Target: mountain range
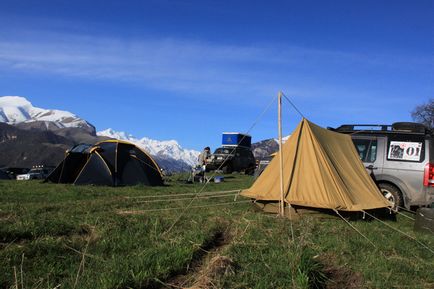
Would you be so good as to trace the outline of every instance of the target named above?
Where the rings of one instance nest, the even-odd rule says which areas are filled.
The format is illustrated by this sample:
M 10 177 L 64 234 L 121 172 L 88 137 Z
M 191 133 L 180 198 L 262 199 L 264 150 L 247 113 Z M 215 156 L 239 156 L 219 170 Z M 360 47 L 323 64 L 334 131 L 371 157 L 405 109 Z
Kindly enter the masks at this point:
M 198 156 L 200 152 L 182 148 L 177 141 L 173 140 L 163 141 L 159 141 L 144 137 L 139 139 L 128 133 L 115 131 L 110 128 L 96 133 L 99 136 L 114 139 L 124 140 L 132 143 L 150 153 L 163 168 L 170 171 L 184 171 L 188 170 L 197 163 Z
M 18 96 L 2 96 L 0 100 L 0 167 L 28 167 L 41 164 L 55 166 L 63 159 L 66 150 L 79 143 L 87 143 L 91 144 L 108 139 L 116 139 L 123 140 L 133 143 L 151 154 L 162 168 L 172 172 L 188 170 L 197 163 L 199 151 L 183 148 L 176 140 L 158 141 L 146 137 L 138 138 L 125 132 L 116 131 L 110 128 L 97 132 L 95 126 L 71 112 L 54 109 L 47 109 L 35 107 L 26 98 Z M 253 144 L 252 149 L 256 158 L 267 156 L 279 149 L 276 139 L 270 139 Z
M 111 129 L 107 129 L 97 133 L 95 127 L 87 121 L 70 112 L 60 110 L 39 108 L 32 105 L 26 98 L 17 96 L 5 96 L 0 98 L 0 152 L 0 166 L 28 167 L 36 164 L 56 165 L 62 160 L 65 150 L 78 143 L 88 143 L 92 144 L 107 139 L 116 139 L 125 140 L 133 143 L 150 153 L 154 157 L 161 167 L 168 171 L 182 171 L 189 170 L 196 162 L 199 151 L 183 149 L 175 140 L 165 141 L 154 140 L 144 137 L 139 139 L 125 132 L 117 132 Z

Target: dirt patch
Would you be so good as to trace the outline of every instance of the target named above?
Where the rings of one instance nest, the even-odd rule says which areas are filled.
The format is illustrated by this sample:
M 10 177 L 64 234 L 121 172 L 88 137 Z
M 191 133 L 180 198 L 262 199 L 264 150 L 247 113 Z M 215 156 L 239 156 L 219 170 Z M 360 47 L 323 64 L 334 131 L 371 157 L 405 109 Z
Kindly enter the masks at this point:
M 226 276 L 235 273 L 235 265 L 232 259 L 225 256 L 217 255 L 213 257 L 209 262 L 204 264 L 199 271 L 195 275 L 194 281 L 190 287 L 185 287 L 185 289 L 197 289 L 220 288 L 213 282 L 222 276 Z
M 219 255 L 215 255 L 217 256 L 213 257 L 207 266 L 204 271 L 206 275 L 211 277 L 214 278 L 221 276 L 233 274 L 235 273 L 235 265 L 232 259 L 228 257 Z
M 235 265 L 232 259 L 219 254 L 225 245 L 229 244 L 231 238 L 227 231 L 216 231 L 210 239 L 206 242 L 194 253 L 193 258 L 186 271 L 172 277 L 165 282 L 163 288 L 181 288 L 196 289 L 219 288 L 213 283 L 218 277 L 233 273 L 235 272 Z
M 82 225 L 81 225 L 77 235 L 74 236 L 78 236 L 86 241 L 90 243 L 93 243 L 97 241 L 100 237 L 95 226 L 86 224 Z
M 78 254 L 82 255 L 84 250 L 90 245 L 92 245 L 98 242 L 100 238 L 100 234 L 98 232 L 96 227 L 91 225 L 86 224 L 82 224 L 76 233 L 66 237 L 60 237 L 63 239 L 63 243 L 66 248 L 71 250 Z
M 326 275 L 327 279 L 325 286 L 325 288 L 330 289 L 340 289 L 344 288 L 351 289 L 360 289 L 365 288 L 364 283 L 363 277 L 360 273 L 351 271 L 348 267 L 342 266 L 338 266 L 334 256 L 329 254 L 323 256 L 319 258 L 319 260 L 323 266 L 323 273 Z

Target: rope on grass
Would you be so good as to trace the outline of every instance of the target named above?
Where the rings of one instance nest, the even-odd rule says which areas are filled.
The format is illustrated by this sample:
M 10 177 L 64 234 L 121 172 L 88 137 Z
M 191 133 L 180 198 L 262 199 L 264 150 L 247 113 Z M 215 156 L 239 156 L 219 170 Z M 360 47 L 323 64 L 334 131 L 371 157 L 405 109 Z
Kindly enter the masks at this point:
M 362 233 L 354 226 L 341 215 L 337 210 L 333 209 L 334 212 L 343 220 L 352 228 L 364 238 L 374 247 L 377 249 L 379 248 L 366 236 Z
M 408 219 L 413 220 L 411 221 L 415 221 L 415 218 L 413 218 L 409 216 L 408 216 L 405 214 L 398 211 L 395 212 L 397 213 Z
M 151 212 L 167 211 L 183 209 L 185 207 L 173 207 L 171 208 L 151 209 L 146 210 L 118 211 L 117 212 L 118 214 L 125 215 L 144 214 L 144 213 Z M 204 208 L 218 206 L 233 204 L 243 203 L 252 202 L 249 200 L 244 201 L 228 202 L 215 204 L 198 206 L 190 206 L 190 208 Z
M 192 205 L 196 198 L 206 187 L 209 184 L 210 180 L 216 176 L 216 172 L 214 172 L 211 176 L 211 178 L 208 178 L 204 185 L 202 187 L 199 191 L 192 199 L 188 205 L 181 211 L 179 215 L 172 224 L 166 231 L 161 234 L 166 234 L 172 230 L 172 229 L 180 219 L 185 213 Z M 274 101 L 275 101 L 277 97 L 273 97 L 271 101 L 257 118 L 247 131 L 246 134 L 249 134 L 250 132 L 257 124 L 262 118 L 271 106 Z M 217 170 L 219 170 L 223 165 L 225 163 L 226 159 L 222 162 L 222 163 Z M 244 135 L 240 141 L 241 142 L 245 137 Z M 234 148 L 232 152 L 236 149 Z
M 137 201 L 136 203 L 140 204 L 147 203 L 169 202 L 170 202 L 190 200 L 192 199 L 188 197 L 183 197 L 185 198 L 171 199 L 157 199 L 142 201 Z M 238 194 L 236 193 L 228 193 L 230 194 L 211 195 L 202 196 L 202 195 L 197 197 L 197 199 L 204 199 L 215 198 L 230 197 Z
M 175 194 L 157 195 L 139 196 L 131 197 L 127 196 L 126 199 L 141 199 L 152 198 L 156 198 L 161 197 L 159 198 L 168 197 L 189 196 L 198 194 L 196 193 L 186 193 L 184 194 Z M 200 194 L 202 195 L 210 195 L 217 194 L 234 193 L 238 193 L 242 190 L 228 190 L 226 191 L 222 191 L 208 192 L 204 192 Z
M 366 213 L 369 216 L 373 218 L 383 224 L 397 232 L 398 232 L 412 240 L 416 242 L 423 247 L 429 251 L 433 254 L 434 254 L 434 250 L 429 247 L 412 236 L 392 226 L 383 221 L 378 218 L 367 212 L 362 210 L 362 212 Z
M 409 210 L 406 208 L 399 206 L 397 206 L 398 209 L 408 212 L 414 215 L 416 214 L 416 212 Z

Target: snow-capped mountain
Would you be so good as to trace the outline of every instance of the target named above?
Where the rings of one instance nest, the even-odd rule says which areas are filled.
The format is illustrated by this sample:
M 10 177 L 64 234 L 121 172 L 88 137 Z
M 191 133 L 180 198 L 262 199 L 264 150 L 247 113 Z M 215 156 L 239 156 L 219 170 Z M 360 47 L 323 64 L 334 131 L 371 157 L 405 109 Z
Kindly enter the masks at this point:
M 38 131 L 41 132 L 52 133 L 56 136 L 62 137 L 63 145 L 68 146 L 65 142 L 76 143 L 85 142 L 91 144 L 103 139 L 110 138 L 128 141 L 135 144 L 149 153 L 154 157 L 161 167 L 169 171 L 186 171 L 196 164 L 199 152 L 182 148 L 176 140 L 162 141 L 153 140 L 145 137 L 140 139 L 123 132 L 117 132 L 111 129 L 104 130 L 96 134 L 95 127 L 85 120 L 70 112 L 53 109 L 46 109 L 35 107 L 26 98 L 17 96 L 4 96 L 0 98 L 0 121 L 21 130 L 32 132 Z M 24 143 L 26 140 L 26 133 L 22 132 L 22 136 Z M 40 144 L 33 144 L 37 146 Z
M 35 122 L 44 123 L 47 128 L 51 127 L 64 128 L 68 128 L 72 127 L 77 128 L 84 128 L 95 131 L 94 126 L 74 114 L 67 111 L 34 107 L 26 98 L 18 96 L 4 96 L 0 98 L 0 122 L 4 122 L 11 125 L 14 125 L 22 123 L 30 123 Z
M 188 170 L 192 166 L 196 165 L 200 152 L 193 150 L 185 149 L 180 146 L 178 142 L 174 140 L 162 141 L 155 140 L 144 137 L 139 139 L 128 133 L 115 131 L 110 128 L 96 133 L 98 136 L 102 136 L 110 138 L 128 141 L 134 144 L 148 152 L 153 156 L 157 158 L 158 161 L 168 164 L 172 167 L 176 162 L 177 170 Z

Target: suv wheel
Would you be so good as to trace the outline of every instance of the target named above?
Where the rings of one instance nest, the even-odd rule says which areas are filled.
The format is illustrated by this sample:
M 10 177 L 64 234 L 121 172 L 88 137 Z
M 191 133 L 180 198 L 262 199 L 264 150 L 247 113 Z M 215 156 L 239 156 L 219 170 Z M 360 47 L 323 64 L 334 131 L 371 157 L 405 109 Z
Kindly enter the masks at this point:
M 255 170 L 255 166 L 251 164 L 248 166 L 249 167 L 245 169 L 245 174 L 250 175 L 254 175 Z
M 379 186 L 380 190 L 386 199 L 393 203 L 393 209 L 396 210 L 403 205 L 402 200 L 402 196 L 400 191 L 396 186 L 386 183 L 380 183 Z

